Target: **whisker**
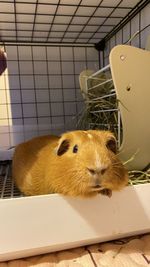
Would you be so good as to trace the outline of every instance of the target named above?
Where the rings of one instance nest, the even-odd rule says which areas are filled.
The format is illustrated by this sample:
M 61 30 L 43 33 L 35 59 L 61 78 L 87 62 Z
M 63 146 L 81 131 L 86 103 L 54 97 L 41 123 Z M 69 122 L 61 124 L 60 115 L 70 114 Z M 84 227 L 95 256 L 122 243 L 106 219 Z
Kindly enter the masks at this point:
M 123 177 L 117 172 L 113 171 L 113 174 L 118 177 L 121 178 Z
M 123 166 L 119 163 L 112 163 L 112 166 L 117 166 L 121 167 Z

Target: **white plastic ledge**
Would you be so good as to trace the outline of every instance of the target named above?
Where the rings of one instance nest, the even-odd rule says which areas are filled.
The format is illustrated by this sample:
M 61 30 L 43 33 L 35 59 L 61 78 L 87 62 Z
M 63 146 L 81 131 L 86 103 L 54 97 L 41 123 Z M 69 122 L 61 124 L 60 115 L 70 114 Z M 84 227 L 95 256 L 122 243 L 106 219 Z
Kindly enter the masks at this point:
M 101 195 L 90 199 L 84 199 L 65 197 L 57 194 L 42 196 L 28 197 L 13 199 L 0 200 L 0 261 L 8 260 L 23 257 L 61 250 L 94 243 L 99 242 L 106 241 L 136 234 L 145 233 L 150 231 L 150 184 L 142 184 L 144 185 L 130 186 L 119 192 L 113 193 L 113 197 L 109 198 Z

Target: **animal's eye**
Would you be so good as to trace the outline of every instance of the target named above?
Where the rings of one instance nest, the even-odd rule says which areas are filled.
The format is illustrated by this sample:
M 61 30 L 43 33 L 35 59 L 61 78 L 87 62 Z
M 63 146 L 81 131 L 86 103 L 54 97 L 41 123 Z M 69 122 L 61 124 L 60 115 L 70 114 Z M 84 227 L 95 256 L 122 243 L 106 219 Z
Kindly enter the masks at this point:
M 78 149 L 78 145 L 75 145 L 73 148 L 73 153 L 77 153 Z
M 108 140 L 107 144 L 106 142 L 106 147 L 110 150 L 116 154 L 117 152 L 117 147 L 115 138 L 110 138 L 112 139 Z
M 93 169 L 87 168 L 88 170 L 92 175 L 96 174 L 96 171 Z

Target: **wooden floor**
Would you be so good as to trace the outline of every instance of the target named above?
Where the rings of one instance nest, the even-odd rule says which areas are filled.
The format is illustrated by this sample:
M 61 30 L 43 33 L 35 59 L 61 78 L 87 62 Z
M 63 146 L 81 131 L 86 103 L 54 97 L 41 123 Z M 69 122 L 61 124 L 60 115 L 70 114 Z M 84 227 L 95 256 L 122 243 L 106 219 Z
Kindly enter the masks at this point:
M 89 246 L 80 248 L 73 249 L 42 255 L 31 257 L 24 259 L 14 260 L 4 263 L 0 263 L 0 267 L 34 267 L 32 266 L 41 267 L 146 267 L 150 266 L 150 234 L 141 236 L 133 237 L 116 241 L 103 243 Z

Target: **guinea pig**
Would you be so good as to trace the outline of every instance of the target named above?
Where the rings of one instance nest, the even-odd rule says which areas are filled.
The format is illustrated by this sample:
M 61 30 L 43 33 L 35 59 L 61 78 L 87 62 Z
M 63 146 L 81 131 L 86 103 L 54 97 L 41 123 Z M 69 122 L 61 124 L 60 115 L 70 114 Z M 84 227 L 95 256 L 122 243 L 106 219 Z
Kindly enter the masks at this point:
M 30 140 L 17 146 L 14 153 L 12 165 L 12 170 L 13 178 L 17 186 L 24 195 L 37 195 L 53 193 L 59 193 L 64 195 L 73 196 L 89 197 L 100 193 L 110 195 L 112 190 L 121 190 L 128 182 L 128 173 L 119 159 L 117 155 L 117 149 L 116 140 L 113 134 L 109 131 L 93 130 L 84 131 L 78 130 L 64 133 L 61 137 L 51 135 L 47 136 L 37 137 Z

